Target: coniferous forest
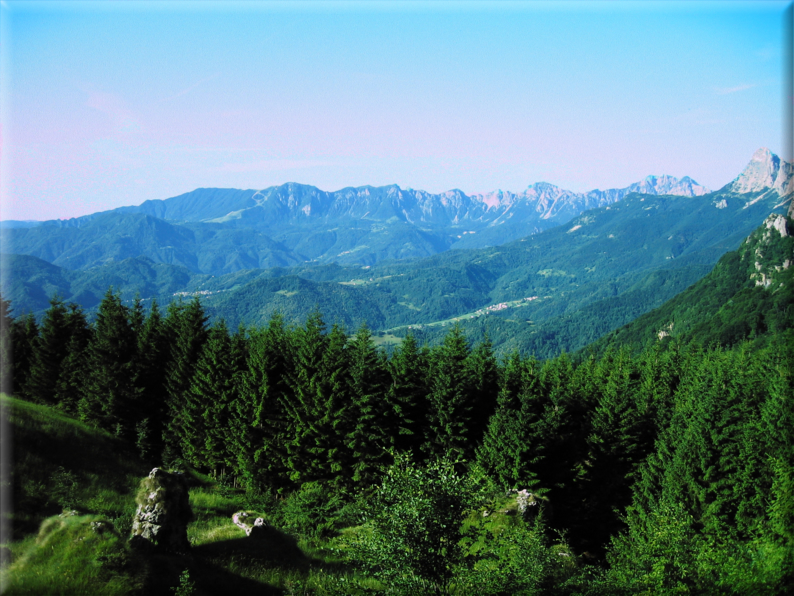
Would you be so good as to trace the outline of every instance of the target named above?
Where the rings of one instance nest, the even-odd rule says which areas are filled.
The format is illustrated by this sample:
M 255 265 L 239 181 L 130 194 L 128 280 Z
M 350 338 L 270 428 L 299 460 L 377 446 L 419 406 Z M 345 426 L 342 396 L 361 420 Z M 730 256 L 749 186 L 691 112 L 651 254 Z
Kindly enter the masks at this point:
M 108 434 L 146 464 L 196 472 L 230 494 L 269 511 L 272 521 L 294 535 L 310 536 L 336 552 L 336 567 L 301 593 L 666 594 L 785 594 L 794 589 L 794 347 L 791 331 L 726 347 L 665 339 L 638 351 L 613 347 L 598 355 L 563 355 L 543 361 L 517 353 L 497 360 L 488 341 L 471 346 L 457 326 L 436 347 L 420 346 L 411 335 L 389 355 L 376 347 L 366 325 L 351 334 L 338 326 L 327 327 L 318 311 L 296 326 L 275 315 L 266 327 L 229 329 L 222 320 L 210 325 L 199 300 L 173 302 L 162 311 L 156 303 L 127 305 L 110 289 L 90 325 L 80 307 L 54 299 L 40 324 L 32 316 L 11 319 L 10 303 L 3 301 L 3 357 L 12 361 L 14 395 L 67 415 Z M 23 508 L 32 500 L 30 484 L 14 482 L 14 503 Z

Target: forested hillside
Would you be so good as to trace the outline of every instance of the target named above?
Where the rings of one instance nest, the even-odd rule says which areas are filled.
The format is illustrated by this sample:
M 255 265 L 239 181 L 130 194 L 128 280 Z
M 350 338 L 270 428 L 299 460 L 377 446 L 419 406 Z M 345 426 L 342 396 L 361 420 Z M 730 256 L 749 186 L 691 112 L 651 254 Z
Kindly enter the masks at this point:
M 522 193 L 501 192 L 469 196 L 458 190 L 437 194 L 395 186 L 346 188 L 331 193 L 308 185 L 290 183 L 261 190 L 199 189 L 165 200 L 155 200 L 68 220 L 53 220 L 34 225 L 12 221 L 3 227 L 11 253 L 33 255 L 71 270 L 86 269 L 129 258 L 144 257 L 159 263 L 182 265 L 194 272 L 219 275 L 245 269 L 295 265 L 306 262 L 335 262 L 370 266 L 380 260 L 423 257 L 455 248 L 474 248 L 496 245 L 559 225 L 586 210 L 616 202 L 632 192 L 697 196 L 710 192 L 686 177 L 680 181 L 669 176 L 651 177 L 623 189 L 574 193 L 546 183 L 533 184 Z
M 656 344 L 633 356 L 629 349 L 610 349 L 577 365 L 565 355 L 543 362 L 516 354 L 497 360 L 488 342 L 470 346 L 456 326 L 436 348 L 421 347 L 409 336 L 389 358 L 376 349 L 366 326 L 350 337 L 339 327 L 327 328 L 319 312 L 297 327 L 275 316 L 266 327 L 231 330 L 222 322 L 210 325 L 198 299 L 144 312 L 140 301 L 130 308 L 108 291 L 91 326 L 79 308 L 54 301 L 39 327 L 30 316 L 10 322 L 15 393 L 35 402 L 47 404 L 116 435 L 150 461 L 207 472 L 253 491 L 307 496 L 315 489 L 333 497 L 340 508 L 370 494 L 400 453 L 407 454 L 418 468 L 430 470 L 439 459 L 458 462 L 456 470 L 486 490 L 527 489 L 541 512 L 543 542 L 562 530 L 581 565 L 563 573 L 546 567 L 548 591 L 562 593 L 688 593 L 783 594 L 792 587 L 794 563 L 794 507 L 791 469 L 794 421 L 794 342 L 770 328 L 763 344 L 741 345 L 732 350 L 706 349 L 695 343 Z M 333 511 L 326 512 L 329 531 L 346 522 Z M 449 561 L 482 560 L 464 549 Z
M 737 251 L 732 251 L 723 256 L 711 272 L 692 286 L 665 304 L 595 342 L 589 349 L 600 353 L 607 346 L 631 345 L 638 349 L 656 340 L 670 341 L 673 337 L 687 341 L 695 340 L 704 345 L 733 346 L 744 340 L 765 341 L 769 333 L 783 334 L 790 338 L 794 322 L 794 250 L 793 207 L 788 210 L 789 216 L 771 215 L 762 226 L 748 237 Z

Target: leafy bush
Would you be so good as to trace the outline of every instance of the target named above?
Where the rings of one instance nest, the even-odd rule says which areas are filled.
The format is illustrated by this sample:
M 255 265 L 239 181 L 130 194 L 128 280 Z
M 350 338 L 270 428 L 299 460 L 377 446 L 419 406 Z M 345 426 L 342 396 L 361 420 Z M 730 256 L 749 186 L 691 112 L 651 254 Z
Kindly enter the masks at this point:
M 466 533 L 462 523 L 466 512 L 474 506 L 479 492 L 477 486 L 470 477 L 456 473 L 454 462 L 444 459 L 430 463 L 426 468 L 415 467 L 407 457 L 398 455 L 393 466 L 389 468 L 375 494 L 364 507 L 366 527 L 351 540 L 350 552 L 373 576 L 404 593 L 448 594 L 460 569 L 468 564 L 465 548 L 460 544 Z

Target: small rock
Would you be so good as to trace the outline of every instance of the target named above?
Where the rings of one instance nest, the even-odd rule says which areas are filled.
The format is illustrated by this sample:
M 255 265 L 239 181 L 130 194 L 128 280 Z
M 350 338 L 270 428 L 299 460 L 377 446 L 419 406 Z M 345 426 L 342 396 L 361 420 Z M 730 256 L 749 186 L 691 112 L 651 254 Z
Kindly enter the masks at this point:
M 242 511 L 235 513 L 232 517 L 233 523 L 245 531 L 246 536 L 256 538 L 264 535 L 264 531 L 269 524 L 267 522 L 264 518 L 259 517 L 254 520 L 253 524 L 250 524 L 244 519 L 250 516 L 247 512 Z

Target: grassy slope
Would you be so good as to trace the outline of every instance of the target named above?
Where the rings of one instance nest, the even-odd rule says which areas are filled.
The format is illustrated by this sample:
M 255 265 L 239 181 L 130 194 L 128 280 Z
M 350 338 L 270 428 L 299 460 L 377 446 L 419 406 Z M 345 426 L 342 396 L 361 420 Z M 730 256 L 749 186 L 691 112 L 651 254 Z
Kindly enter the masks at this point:
M 187 531 L 192 548 L 189 555 L 143 555 L 130 550 L 127 544 L 138 483 L 152 468 L 111 435 L 85 425 L 51 408 L 0 395 L 4 421 L 13 433 L 14 526 L 13 541 L 3 544 L 3 564 L 0 574 L 0 590 L 4 594 L 60 594 L 155 595 L 172 596 L 186 571 L 195 587 L 194 596 L 237 594 L 286 594 L 360 593 L 382 585 L 359 574 L 343 556 L 347 541 L 361 530 L 357 526 L 345 527 L 333 537 L 318 537 L 314 531 L 299 539 L 278 528 L 292 526 L 284 513 L 284 503 L 269 495 L 252 496 L 239 489 L 223 486 L 209 477 L 191 472 L 190 502 L 195 516 Z M 243 509 L 272 521 L 262 540 L 249 539 L 230 521 L 233 513 Z M 509 520 L 496 513 L 483 522 L 479 512 L 474 512 L 466 523 L 480 525 L 498 534 Z M 502 499 L 497 508 L 515 509 L 514 499 Z M 481 540 L 471 546 L 472 553 L 486 546 Z M 326 592 L 336 584 L 338 592 Z
M 44 518 L 80 504 L 83 510 L 112 517 L 125 516 L 134 509 L 134 493 L 139 479 L 152 468 L 140 460 L 124 444 L 107 433 L 90 427 L 54 409 L 3 396 L 0 405 L 12 435 L 13 463 L 10 480 L 13 484 L 13 536 L 17 538 L 35 532 Z
M 11 476 L 2 480 L 13 484 L 13 512 L 5 512 L 13 526 L 12 541 L 3 545 L 2 593 L 7 594 L 171 594 L 170 588 L 178 585 L 181 573 L 187 569 L 197 585 L 197 594 L 257 593 L 283 593 L 278 587 L 301 581 L 312 561 L 290 536 L 273 529 L 268 542 L 245 541 L 243 532 L 231 523 L 231 513 L 242 508 L 240 499 L 207 479 L 195 475 L 190 496 L 196 519 L 189 527 L 189 537 L 194 547 L 191 557 L 161 556 L 144 558 L 130 551 L 126 542 L 135 508 L 135 493 L 141 480 L 152 468 L 111 435 L 85 425 L 56 410 L 2 395 L 0 403 L 13 446 Z M 96 532 L 91 526 L 102 522 L 106 531 Z M 77 515 L 61 514 L 76 509 Z

